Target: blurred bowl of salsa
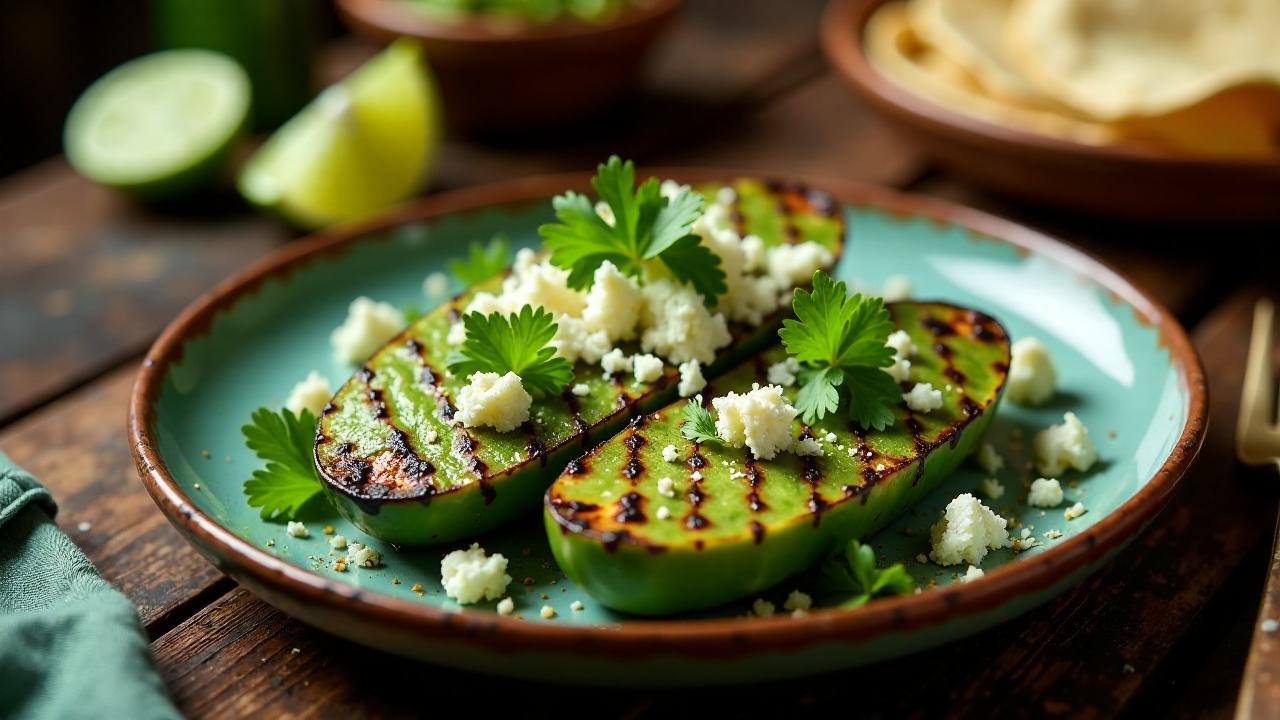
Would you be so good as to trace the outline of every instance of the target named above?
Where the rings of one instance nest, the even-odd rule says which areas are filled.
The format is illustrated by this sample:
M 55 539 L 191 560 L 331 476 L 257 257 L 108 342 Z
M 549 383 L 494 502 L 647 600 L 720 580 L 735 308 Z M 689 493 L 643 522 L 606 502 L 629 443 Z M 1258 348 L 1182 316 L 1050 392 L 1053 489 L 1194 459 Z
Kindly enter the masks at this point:
M 439 83 L 450 127 L 471 135 L 521 135 L 588 118 L 610 106 L 634 87 L 648 51 L 681 4 L 681 0 L 337 0 L 338 12 L 355 32 L 384 42 L 402 36 L 419 40 Z

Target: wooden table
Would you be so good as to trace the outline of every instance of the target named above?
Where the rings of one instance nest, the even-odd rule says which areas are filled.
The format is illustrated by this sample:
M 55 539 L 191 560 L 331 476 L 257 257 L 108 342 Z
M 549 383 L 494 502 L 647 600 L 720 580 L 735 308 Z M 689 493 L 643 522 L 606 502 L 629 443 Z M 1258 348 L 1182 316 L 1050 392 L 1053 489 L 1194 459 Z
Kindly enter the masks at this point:
M 1011 204 L 982 194 L 934 167 L 898 139 L 827 69 L 817 45 L 818 0 L 694 1 L 665 41 L 640 97 L 594 130 L 532 144 L 484 145 L 450 139 L 434 186 L 437 190 L 549 171 L 584 169 L 614 151 L 647 164 L 717 166 L 854 179 L 949 198 L 1008 216 L 1083 246 L 1151 290 L 1190 330 L 1211 377 L 1212 419 L 1205 449 L 1170 506 L 1135 544 L 1101 572 L 1053 603 L 970 640 L 884 665 L 766 687 L 682 692 L 574 690 L 570 703 L 554 696 L 563 690 L 506 681 L 493 693 L 494 679 L 406 662 L 331 637 L 296 622 L 247 594 L 196 554 L 164 520 L 136 479 L 124 431 L 126 399 L 139 360 L 151 340 L 182 306 L 229 273 L 292 239 L 290 231 L 227 200 L 196 213 L 144 211 L 79 178 L 58 157 L 0 182 L 0 447 L 44 480 L 60 501 L 59 523 L 138 607 L 161 671 L 182 711 L 194 716 L 404 716 L 428 714 L 452 697 L 479 697 L 485 710 L 634 717 L 684 715 L 704 706 L 729 717 L 800 710 L 876 716 L 1226 716 L 1232 712 L 1264 574 L 1275 510 L 1275 479 L 1244 471 L 1233 462 L 1231 443 L 1252 301 L 1262 292 L 1278 295 L 1270 244 L 1278 227 L 1198 228 L 1126 223 Z M 335 77 L 371 52 L 348 38 L 327 49 L 325 70 Z

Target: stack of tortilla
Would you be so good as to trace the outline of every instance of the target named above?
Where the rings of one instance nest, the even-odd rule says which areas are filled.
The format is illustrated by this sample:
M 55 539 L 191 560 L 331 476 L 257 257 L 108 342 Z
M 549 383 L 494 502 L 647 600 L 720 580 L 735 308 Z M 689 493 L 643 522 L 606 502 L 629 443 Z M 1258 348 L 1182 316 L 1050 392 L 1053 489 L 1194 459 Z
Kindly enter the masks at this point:
M 866 27 L 867 56 L 879 72 L 896 83 L 950 109 L 999 124 L 1093 145 L 1123 145 L 1198 156 L 1280 158 L 1280 0 L 908 0 L 888 3 L 877 10 Z

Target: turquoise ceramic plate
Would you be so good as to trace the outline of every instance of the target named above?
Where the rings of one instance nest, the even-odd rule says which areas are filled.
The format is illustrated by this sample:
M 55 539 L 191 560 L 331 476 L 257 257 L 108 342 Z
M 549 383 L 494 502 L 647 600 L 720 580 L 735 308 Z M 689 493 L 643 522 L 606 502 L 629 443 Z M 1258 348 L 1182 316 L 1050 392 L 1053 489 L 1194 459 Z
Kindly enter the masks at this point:
M 882 558 L 904 562 L 926 589 L 914 596 L 878 601 L 854 610 L 817 610 L 804 617 L 747 618 L 745 602 L 710 613 L 659 621 L 630 619 L 602 608 L 561 574 L 549 555 L 537 513 L 502 532 L 479 539 L 486 548 L 508 556 L 519 618 L 499 617 L 491 604 L 461 608 L 444 596 L 439 585 L 439 560 L 450 548 L 403 550 L 365 539 L 382 552 L 384 567 L 334 572 L 320 528 L 327 523 L 353 539 L 361 534 L 337 516 L 310 520 L 311 539 L 294 539 L 246 505 L 241 487 L 258 462 L 243 446 L 239 429 L 258 405 L 279 405 L 294 382 L 317 369 L 337 383 L 353 370 L 331 361 L 328 338 L 354 296 L 365 295 L 399 305 L 424 305 L 423 278 L 478 239 L 503 231 L 517 244 L 536 243 L 536 226 L 550 217 L 548 197 L 569 187 L 586 189 L 582 175 L 536 179 L 437 196 L 371 225 L 303 240 L 224 283 L 183 313 L 157 342 L 147 357 L 132 399 L 130 428 L 142 479 L 162 510 L 207 558 L 259 596 L 302 620 L 347 638 L 406 656 L 488 672 L 572 682 L 694 684 L 774 679 L 874 661 L 946 642 L 1022 613 L 1078 581 L 1131 540 L 1162 506 L 1202 442 L 1206 390 L 1199 362 L 1181 329 L 1161 307 L 1119 275 L 1075 250 L 1016 225 L 942 203 L 861 187 L 819 182 L 843 201 L 853 238 L 837 274 L 873 287 L 893 275 L 907 275 L 918 299 L 947 299 L 999 317 L 1015 338 L 1034 334 L 1050 347 L 1059 370 L 1059 396 L 1047 407 L 1030 409 L 1005 402 L 988 437 L 1010 461 L 1001 478 L 1010 491 L 993 506 L 1032 530 L 1041 543 L 1025 552 L 999 551 L 984 561 L 985 578 L 955 584 L 953 571 L 915 561 L 928 550 L 928 527 L 951 496 L 977 488 L 980 472 L 966 466 L 908 516 L 871 539 Z M 1024 506 L 1027 447 L 1034 432 L 1060 419 L 1066 409 L 1076 412 L 1090 428 L 1102 458 L 1095 469 L 1068 484 L 1068 504 L 1079 499 L 1089 511 L 1076 520 Z M 727 172 L 656 171 L 690 183 L 733 176 Z M 559 612 L 551 621 L 538 617 L 544 603 Z M 779 606 L 790 585 L 770 594 Z

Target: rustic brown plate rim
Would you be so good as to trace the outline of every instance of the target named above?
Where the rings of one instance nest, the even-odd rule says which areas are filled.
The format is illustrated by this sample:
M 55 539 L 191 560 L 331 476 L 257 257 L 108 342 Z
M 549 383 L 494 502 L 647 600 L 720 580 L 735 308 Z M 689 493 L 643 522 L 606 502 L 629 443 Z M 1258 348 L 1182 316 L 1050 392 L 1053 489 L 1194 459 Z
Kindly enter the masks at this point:
M 897 0 L 832 0 L 821 20 L 822 45 L 829 62 L 854 90 L 889 113 L 930 125 L 936 131 L 1009 146 L 1089 159 L 1098 162 L 1124 162 L 1157 166 L 1168 170 L 1203 171 L 1210 169 L 1235 172 L 1245 171 L 1280 172 L 1280 159 L 1221 156 L 1197 156 L 1176 154 L 1143 147 L 1120 145 L 1091 145 L 1001 124 L 959 112 L 928 99 L 881 75 L 867 59 L 863 44 L 866 24 L 878 7 Z
M 683 0 L 655 0 L 642 4 L 630 4 L 615 17 L 603 22 L 596 23 L 571 17 L 558 18 L 545 23 L 529 21 L 513 21 L 506 32 L 495 29 L 494 25 L 481 19 L 438 20 L 409 6 L 404 0 L 337 0 L 337 6 L 345 16 L 362 26 L 386 37 L 402 35 L 422 39 L 496 45 L 535 41 L 553 41 L 602 34 L 641 24 L 673 12 Z
M 587 189 L 590 173 L 571 173 L 535 177 L 437 194 L 390 212 L 379 219 L 317 234 L 296 241 L 223 281 L 186 308 L 162 333 L 145 357 L 130 397 L 128 433 L 141 481 L 163 512 L 186 536 L 236 574 L 242 574 L 262 586 L 324 608 L 426 638 L 512 650 L 564 650 L 610 657 L 660 652 L 704 655 L 792 649 L 821 643 L 853 642 L 886 633 L 907 631 L 986 611 L 1023 595 L 1045 591 L 1074 572 L 1085 569 L 1132 538 L 1162 508 L 1202 445 L 1207 421 L 1207 385 L 1200 358 L 1172 314 L 1122 274 L 1068 244 L 1012 222 L 948 202 L 840 180 L 804 179 L 805 184 L 825 189 L 843 203 L 949 225 L 1050 258 L 1078 276 L 1092 280 L 1132 307 L 1139 319 L 1157 328 L 1159 342 L 1168 348 L 1189 394 L 1187 419 L 1166 461 L 1130 499 L 1081 533 L 1030 558 L 996 568 L 977 581 L 903 597 L 879 600 L 854 610 L 820 609 L 805 617 L 737 618 L 694 620 L 631 620 L 610 626 L 577 626 L 530 622 L 475 610 L 451 611 L 360 590 L 283 561 L 239 537 L 199 509 L 175 482 L 158 450 L 155 409 L 169 365 L 181 357 L 184 342 L 205 333 L 216 314 L 234 305 L 269 279 L 281 276 L 312 257 L 341 251 L 362 238 L 409 222 L 427 220 L 456 212 L 537 200 L 572 188 Z M 689 183 L 762 174 L 725 169 L 646 168 L 647 172 Z

